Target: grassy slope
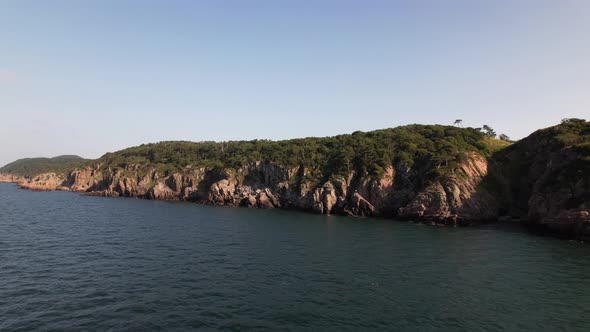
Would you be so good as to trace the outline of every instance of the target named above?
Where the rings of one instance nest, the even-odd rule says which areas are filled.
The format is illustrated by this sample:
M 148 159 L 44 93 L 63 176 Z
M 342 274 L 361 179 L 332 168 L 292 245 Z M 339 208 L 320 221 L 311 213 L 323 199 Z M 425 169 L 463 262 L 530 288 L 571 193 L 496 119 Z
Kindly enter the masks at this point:
M 501 150 L 509 146 L 514 143 L 507 141 L 506 141 L 494 138 L 486 137 L 485 139 L 484 137 L 484 142 L 487 146 L 489 151 L 494 152 L 500 151 Z

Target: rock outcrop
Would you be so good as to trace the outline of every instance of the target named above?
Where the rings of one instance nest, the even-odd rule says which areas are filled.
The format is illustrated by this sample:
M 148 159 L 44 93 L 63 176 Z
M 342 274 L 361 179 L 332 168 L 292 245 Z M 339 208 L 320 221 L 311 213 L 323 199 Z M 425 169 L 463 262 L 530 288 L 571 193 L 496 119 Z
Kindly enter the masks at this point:
M 416 125 L 395 129 L 316 140 L 280 142 L 246 142 L 220 143 L 164 142 L 139 146 L 106 155 L 92 163 L 86 162 L 65 174 L 45 173 L 26 178 L 9 174 L 0 174 L 0 182 L 17 182 L 20 188 L 36 190 L 70 190 L 94 195 L 133 197 L 164 200 L 182 200 L 212 205 L 305 210 L 321 214 L 390 217 L 452 225 L 459 225 L 500 220 L 510 222 L 518 220 L 530 226 L 581 239 L 590 239 L 590 122 L 570 118 L 560 125 L 537 131 L 530 136 L 493 153 L 480 138 L 484 135 L 475 129 Z M 25 169 L 28 161 L 23 159 L 16 166 Z M 283 160 L 288 166 L 275 162 L 254 160 Z M 305 142 L 314 148 L 300 149 Z M 298 155 L 291 159 L 289 153 Z
M 12 174 L 8 174 L 0 173 L 0 183 L 18 183 L 23 182 L 27 180 L 25 177 L 17 175 Z
M 526 225 L 539 231 L 580 239 L 590 239 L 590 167 L 590 123 L 580 120 L 566 120 L 563 124 L 538 131 L 507 148 L 498 152 L 489 159 L 491 169 L 488 181 L 495 190 L 494 194 L 499 202 L 499 209 L 501 214 L 514 217 Z
M 532 181 L 531 195 L 528 201 L 527 224 L 543 227 L 553 233 L 558 233 L 581 239 L 590 239 L 590 176 L 584 174 L 582 167 L 575 165 L 583 156 L 570 148 L 564 148 L 548 155 L 539 177 Z M 532 165 L 533 169 L 539 165 Z
M 466 223 L 474 220 L 489 221 L 497 219 L 497 208 L 494 198 L 479 187 L 483 179 L 487 174 L 487 162 L 485 158 L 472 152 L 466 162 L 462 164 L 452 173 L 441 177 L 416 195 L 414 199 L 406 206 L 399 209 L 398 216 L 403 218 L 441 221 L 445 223 Z
M 456 220 L 479 221 L 481 215 L 493 214 L 492 206 L 477 199 L 477 186 L 487 171 L 485 158 L 473 152 L 453 175 L 438 180 L 424 188 L 414 187 L 411 182 L 420 182 L 410 178 L 418 176 L 401 164 L 398 171 L 394 166 L 387 167 L 381 176 L 377 177 L 351 172 L 346 176 L 336 177 L 322 182 L 309 176 L 309 171 L 303 167 L 283 167 L 274 163 L 256 162 L 235 170 L 199 167 L 186 167 L 182 173 L 163 174 L 154 169 L 147 169 L 142 165 L 130 165 L 123 168 L 103 168 L 101 164 L 71 171 L 67 176 L 62 177 L 53 173 L 41 174 L 18 184 L 20 188 L 36 190 L 69 190 L 104 196 L 119 196 L 166 200 L 184 200 L 213 205 L 236 206 L 259 208 L 279 208 L 305 210 L 321 214 L 333 214 L 359 216 L 405 217 L 453 224 Z M 401 183 L 396 183 L 396 174 Z
M 22 189 L 26 189 L 38 191 L 63 190 L 69 190 L 69 188 L 63 185 L 65 178 L 63 175 L 58 175 L 54 173 L 44 173 L 36 176 L 30 179 L 18 182 L 18 187 Z

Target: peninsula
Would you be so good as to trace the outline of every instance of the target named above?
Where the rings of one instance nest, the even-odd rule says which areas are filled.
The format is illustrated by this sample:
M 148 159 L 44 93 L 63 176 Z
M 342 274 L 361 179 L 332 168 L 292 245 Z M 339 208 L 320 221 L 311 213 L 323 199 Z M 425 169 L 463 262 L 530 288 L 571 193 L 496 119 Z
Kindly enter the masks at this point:
M 0 182 L 17 182 L 20 188 L 36 190 L 68 190 L 95 195 L 132 197 L 167 200 L 183 200 L 213 205 L 306 210 L 322 214 L 384 217 L 450 225 L 464 225 L 501 220 L 519 222 L 538 229 L 573 238 L 590 239 L 590 122 L 579 119 L 565 119 L 559 125 L 539 130 L 516 143 L 498 139 L 479 129 L 437 125 L 415 125 L 320 138 L 307 138 L 276 141 L 264 140 L 217 142 L 171 141 L 142 145 L 107 154 L 96 160 L 86 160 L 76 156 L 22 159 L 0 168 Z

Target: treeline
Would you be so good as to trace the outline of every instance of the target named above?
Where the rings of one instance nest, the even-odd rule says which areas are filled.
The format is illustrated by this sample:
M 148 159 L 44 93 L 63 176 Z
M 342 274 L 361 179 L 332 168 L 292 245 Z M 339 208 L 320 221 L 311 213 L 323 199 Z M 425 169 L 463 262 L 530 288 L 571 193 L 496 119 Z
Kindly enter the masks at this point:
M 59 174 L 65 174 L 74 168 L 82 166 L 87 160 L 78 156 L 70 155 L 65 155 L 52 158 L 26 158 L 17 160 L 0 168 L 0 173 L 12 174 L 21 176 L 30 177 L 42 173 L 53 172 Z
M 303 166 L 323 176 L 343 175 L 355 170 L 377 176 L 383 173 L 385 168 L 394 163 L 403 162 L 410 166 L 417 162 L 423 162 L 442 171 L 454 166 L 464 158 L 467 151 L 476 151 L 488 156 L 492 152 L 493 146 L 481 131 L 471 128 L 459 128 L 451 126 L 431 125 L 409 125 L 390 129 L 386 129 L 367 132 L 358 131 L 350 134 L 319 138 L 315 137 L 277 141 L 265 140 L 214 142 L 171 141 L 142 145 L 107 154 L 101 157 L 104 167 L 123 167 L 134 164 L 146 164 L 165 172 L 178 171 L 189 165 L 211 167 L 237 168 L 256 161 L 272 162 L 285 166 Z

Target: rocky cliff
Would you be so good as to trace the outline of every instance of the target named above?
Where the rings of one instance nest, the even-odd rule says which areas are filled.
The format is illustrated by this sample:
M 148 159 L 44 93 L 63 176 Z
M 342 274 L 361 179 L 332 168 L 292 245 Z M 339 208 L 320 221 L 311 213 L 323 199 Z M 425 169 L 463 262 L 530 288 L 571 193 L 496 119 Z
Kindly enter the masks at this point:
M 590 239 L 590 160 L 584 160 L 584 156 L 574 147 L 566 147 L 548 155 L 545 166 L 536 180 L 532 182 L 531 194 L 528 200 L 528 208 L 527 217 L 530 224 L 542 226 L 552 232 L 557 232 L 574 236 L 579 238 Z M 536 161 L 531 168 L 535 168 L 539 166 Z M 585 156 L 590 155 L 586 152 Z
M 414 126 L 321 139 L 307 139 L 281 142 L 261 141 L 217 143 L 167 142 L 140 146 L 113 153 L 63 174 L 50 172 L 25 178 L 12 174 L 0 175 L 0 181 L 18 182 L 21 188 L 36 190 L 70 190 L 94 195 L 134 197 L 165 200 L 183 200 L 213 205 L 304 210 L 322 214 L 387 217 L 454 225 L 501 220 L 520 220 L 527 225 L 579 239 L 590 239 L 590 123 L 577 120 L 539 131 L 516 143 L 493 153 L 488 150 L 481 135 L 477 131 L 437 126 Z
M 63 190 L 70 190 L 70 188 L 63 185 L 66 175 L 59 175 L 55 173 L 42 173 L 31 178 L 23 179 L 17 182 L 18 187 L 22 189 L 26 189 L 38 191 Z
M 467 160 L 456 168 L 453 172 L 440 177 L 417 194 L 407 206 L 400 208 L 398 216 L 404 218 L 449 220 L 462 222 L 477 221 L 493 221 L 497 219 L 498 213 L 496 199 L 480 186 L 483 179 L 488 175 L 488 164 L 485 158 L 477 154 L 471 154 Z
M 0 173 L 0 183 L 19 183 L 25 181 L 26 179 L 25 177 L 18 175 L 10 174 Z
M 507 148 L 497 152 L 489 158 L 490 170 L 485 186 L 491 189 L 498 200 L 499 214 L 517 218 L 525 224 L 538 230 L 580 239 L 590 239 L 590 123 L 582 120 L 570 119 L 559 125 L 538 131 Z
M 184 200 L 214 205 L 266 208 L 279 208 L 304 210 L 322 214 L 335 214 L 357 216 L 369 216 L 398 217 L 451 224 L 492 219 L 495 213 L 494 205 L 478 196 L 477 186 L 487 171 L 485 158 L 474 153 L 453 173 L 423 188 L 416 187 L 413 183 L 419 182 L 414 171 L 403 164 L 388 167 L 381 176 L 375 177 L 353 171 L 344 176 L 336 177 L 322 182 L 308 176 L 309 171 L 302 167 L 284 167 L 270 162 L 257 162 L 235 169 L 188 167 L 181 172 L 165 175 L 154 169 L 146 169 L 141 165 L 131 165 L 121 169 L 102 169 L 100 165 L 74 170 L 63 178 L 53 173 L 39 175 L 19 183 L 20 188 L 36 190 L 69 190 L 105 196 L 119 196 L 169 200 Z

